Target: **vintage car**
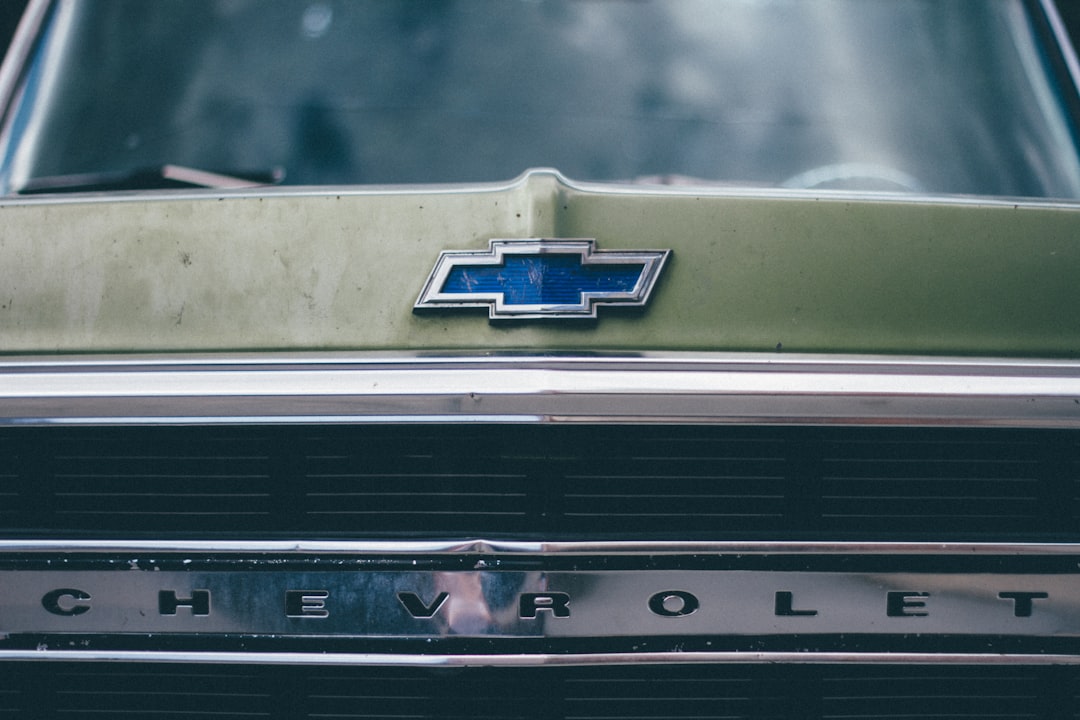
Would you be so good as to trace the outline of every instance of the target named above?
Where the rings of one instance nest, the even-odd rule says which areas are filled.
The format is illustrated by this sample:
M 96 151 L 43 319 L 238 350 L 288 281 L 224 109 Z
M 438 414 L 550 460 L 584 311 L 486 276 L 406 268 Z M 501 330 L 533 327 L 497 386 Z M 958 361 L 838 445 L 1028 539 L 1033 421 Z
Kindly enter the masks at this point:
M 1075 718 L 1080 716 L 1080 76 L 1055 5 L 1048 0 L 308 0 L 30 0 L 0 77 L 0 717 L 251 718 Z

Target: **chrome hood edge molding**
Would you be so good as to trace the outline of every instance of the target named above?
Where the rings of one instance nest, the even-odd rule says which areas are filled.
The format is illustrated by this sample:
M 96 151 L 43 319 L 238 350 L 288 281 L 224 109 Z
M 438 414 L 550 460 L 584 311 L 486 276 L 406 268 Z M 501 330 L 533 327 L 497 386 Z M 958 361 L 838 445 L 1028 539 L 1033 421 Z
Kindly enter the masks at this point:
M 398 358 L 280 356 L 262 359 L 196 358 L 170 361 L 112 358 L 54 361 L 38 359 L 0 361 L 0 425 L 78 425 L 427 422 L 607 423 L 876 424 L 943 426 L 1080 427 L 1080 362 L 1007 360 L 987 361 L 957 359 L 745 356 Z

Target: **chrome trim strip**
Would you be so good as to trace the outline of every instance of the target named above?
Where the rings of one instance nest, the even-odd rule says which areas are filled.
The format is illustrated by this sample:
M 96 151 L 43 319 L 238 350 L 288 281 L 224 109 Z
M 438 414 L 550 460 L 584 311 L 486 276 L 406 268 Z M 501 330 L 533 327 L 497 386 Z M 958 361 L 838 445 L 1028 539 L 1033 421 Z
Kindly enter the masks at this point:
M 1055 41 L 1073 83 L 1073 91 L 1080 96 L 1080 64 L 1067 29 L 1053 0 L 1039 0 L 1042 11 L 1049 25 Z
M 531 558 L 456 559 L 451 563 L 432 563 L 433 557 L 304 556 L 263 553 L 249 556 L 115 553 L 85 558 L 61 551 L 41 558 L 28 554 L 0 554 L 0 658 L 78 648 L 77 655 L 176 653 L 174 639 L 185 638 L 192 651 L 227 656 L 263 647 L 268 656 L 321 657 L 324 649 L 348 658 L 384 655 L 377 642 L 404 641 L 403 656 L 455 658 L 467 653 L 480 662 L 571 654 L 591 663 L 642 651 L 660 659 L 683 647 L 671 660 L 724 655 L 737 662 L 764 646 L 792 657 L 843 652 L 859 658 L 894 647 L 932 659 L 938 646 L 947 654 L 1024 655 L 1042 647 L 1060 655 L 1080 655 L 1077 553 L 1054 563 L 1017 562 L 1010 571 L 998 557 L 975 568 L 971 555 L 952 554 L 949 563 L 895 565 L 880 555 L 862 563 L 815 562 L 810 555 L 793 562 L 777 552 L 758 562 L 701 565 L 701 553 L 683 556 L 691 563 L 655 564 L 653 554 L 630 563 L 588 562 L 578 556 L 562 563 Z M 935 644 L 935 638 L 949 638 L 950 645 Z
M 255 555 L 260 556 L 399 555 L 546 555 L 569 556 L 783 555 L 902 556 L 1041 556 L 1080 555 L 1080 544 L 1059 543 L 860 542 L 765 541 L 759 542 L 707 541 L 588 541 L 566 542 L 485 540 L 481 539 L 389 541 L 318 541 L 308 540 L 266 541 L 177 540 L 173 541 L 0 539 L 0 554 L 100 555 L 159 554 Z
M 300 355 L 267 357 L 146 359 L 114 358 L 55 360 L 31 359 L 0 362 L 0 424 L 155 424 L 220 422 L 239 423 L 504 421 L 517 422 L 675 422 L 766 424 L 887 424 L 973 426 L 1080 427 L 1080 362 L 764 355 L 444 358 Z
M 875 192 L 824 189 L 806 190 L 766 187 L 656 186 L 580 181 L 567 178 L 555 169 L 541 167 L 527 170 L 521 176 L 500 182 L 388 185 L 271 186 L 257 189 L 159 189 L 155 190 L 70 193 L 58 195 L 0 196 L 0 205 L 40 205 L 109 202 L 176 201 L 290 197 L 437 195 L 511 191 L 526 185 L 534 178 L 552 178 L 559 186 L 576 192 L 598 195 L 663 196 L 784 200 L 847 203 L 854 201 L 885 204 L 932 205 L 1078 210 L 1080 203 L 1061 198 L 1017 197 Z
M 39 30 L 48 13 L 53 0 L 31 0 L 25 10 L 0 66 L 0 117 L 6 127 L 6 119 L 11 110 L 10 106 L 25 69 L 25 65 L 36 43 Z
M 30 651 L 0 651 L 0 661 L 99 661 L 173 663 L 311 665 L 339 666 L 496 667 L 675 664 L 766 663 L 809 664 L 920 664 L 953 665 L 983 664 L 994 665 L 1080 665 L 1080 656 L 1057 654 L 1019 654 L 1015 655 L 962 653 L 936 654 L 929 653 L 777 652 L 677 652 L 578 654 L 455 655 L 310 653 L 251 653 L 34 650 Z
M 41 643 L 52 648 L 174 650 L 167 638 L 198 636 L 200 645 L 187 648 L 217 651 L 255 649 L 235 642 L 236 638 L 281 638 L 266 651 L 335 650 L 327 641 L 342 640 L 336 651 L 373 652 L 377 646 L 356 642 L 397 640 L 418 643 L 412 651 L 509 653 L 570 651 L 592 653 L 666 650 L 674 636 L 690 651 L 763 649 L 754 638 L 775 638 L 771 650 L 884 650 L 897 647 L 896 640 L 915 634 L 925 640 L 953 638 L 952 652 L 1005 648 L 1021 653 L 1023 646 L 985 642 L 989 638 L 1003 639 L 1057 643 L 1058 651 L 1080 654 L 1080 575 L 1073 557 L 1053 568 L 979 569 L 973 571 L 889 567 L 881 558 L 863 568 L 814 567 L 808 562 L 796 567 L 668 568 L 587 567 L 481 562 L 435 567 L 419 562 L 351 562 L 320 558 L 298 565 L 274 556 L 213 566 L 213 559 L 171 558 L 94 559 L 88 562 L 6 562 L 0 572 L 0 649 L 31 649 Z M 908 651 L 946 651 L 950 645 L 907 645 Z M 69 645 L 72 636 L 110 639 Z M 475 640 L 495 641 L 481 646 L 459 644 Z M 805 637 L 832 638 L 821 646 Z M 437 640 L 458 645 L 425 645 Z

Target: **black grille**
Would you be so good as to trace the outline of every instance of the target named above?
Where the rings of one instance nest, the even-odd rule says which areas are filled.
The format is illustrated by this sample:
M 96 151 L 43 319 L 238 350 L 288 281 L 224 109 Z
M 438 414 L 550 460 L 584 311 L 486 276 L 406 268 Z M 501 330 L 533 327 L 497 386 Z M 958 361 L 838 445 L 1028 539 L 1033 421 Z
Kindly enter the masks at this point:
M 1080 433 L 1042 430 L 866 427 L 592 426 L 337 426 L 7 428 L 0 432 L 0 531 L 9 536 L 64 537 L 373 537 L 464 536 L 574 538 L 985 540 L 1080 540 Z
M 625 718 L 684 720 L 707 718 L 778 719 L 1000 720 L 1080 718 L 1080 671 L 1072 667 L 796 666 L 663 666 L 564 668 L 482 668 L 435 670 L 403 668 L 347 668 L 105 664 L 71 665 L 38 663 L 0 665 L 0 716 L 24 719 L 71 717 L 267 719 L 324 718 L 385 718 L 504 719 L 575 718 L 582 720 Z

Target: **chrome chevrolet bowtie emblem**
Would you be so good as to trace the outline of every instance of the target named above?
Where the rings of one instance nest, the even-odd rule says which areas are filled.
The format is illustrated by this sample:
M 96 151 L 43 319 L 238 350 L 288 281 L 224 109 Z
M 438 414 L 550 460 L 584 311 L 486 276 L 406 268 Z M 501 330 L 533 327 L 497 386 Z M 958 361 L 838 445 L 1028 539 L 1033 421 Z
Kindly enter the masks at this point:
M 644 306 L 671 251 L 599 251 L 593 239 L 492 239 L 487 251 L 442 251 L 416 303 L 414 309 L 477 307 L 488 307 L 490 319 L 565 318 L 595 318 L 599 305 Z

